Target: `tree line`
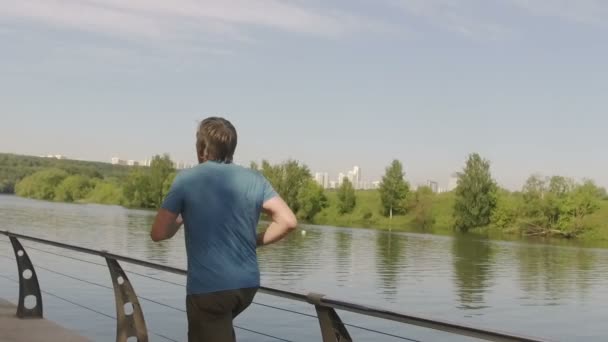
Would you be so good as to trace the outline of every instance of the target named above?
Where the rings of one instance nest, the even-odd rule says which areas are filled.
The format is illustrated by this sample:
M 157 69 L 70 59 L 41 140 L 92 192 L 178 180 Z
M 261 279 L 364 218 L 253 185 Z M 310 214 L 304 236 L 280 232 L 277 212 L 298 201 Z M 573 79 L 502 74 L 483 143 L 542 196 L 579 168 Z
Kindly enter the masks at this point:
M 349 179 L 344 179 L 337 190 L 325 190 L 313 180 L 310 170 L 306 165 L 294 160 L 273 164 L 265 160 L 259 164 L 252 161 L 250 168 L 264 175 L 302 221 L 313 223 L 415 230 L 431 232 L 438 227 L 462 231 L 492 229 L 526 235 L 555 235 L 573 238 L 593 228 L 586 218 L 599 210 L 601 201 L 607 198 L 606 191 L 589 180 L 578 182 L 561 176 L 545 177 L 533 174 L 520 191 L 511 192 L 499 187 L 491 174 L 489 161 L 476 154 L 471 153 L 458 177 L 458 185 L 451 194 L 436 194 L 428 187 L 418 187 L 414 192 L 407 181 L 402 163 L 395 159 L 388 165 L 378 190 L 356 191 Z M 136 208 L 158 208 L 177 174 L 168 155 L 153 157 L 150 167 L 108 168 L 109 163 L 98 169 L 88 164 L 53 163 L 17 180 L 14 189 L 16 195 L 37 199 L 70 202 L 113 204 Z M 33 160 L 20 161 L 22 166 Z
M 100 172 L 88 173 L 86 168 L 79 167 L 71 168 L 52 167 L 39 170 L 19 180 L 14 187 L 14 192 L 19 196 L 43 200 L 67 202 L 93 203 L 119 205 L 135 208 L 158 208 L 169 189 L 176 174 L 173 163 L 168 155 L 158 155 L 152 158 L 151 167 L 132 167 L 118 174 L 106 173 L 105 178 Z
M 50 158 L 0 153 L 0 194 L 3 193 L 11 194 L 15 192 L 15 185 L 22 179 L 39 171 L 55 168 L 64 171 L 71 175 L 76 174 L 93 179 L 105 178 L 110 179 L 118 179 L 126 176 L 130 169 L 128 166 L 114 165 L 108 163 L 84 161 L 72 160 L 61 160 Z

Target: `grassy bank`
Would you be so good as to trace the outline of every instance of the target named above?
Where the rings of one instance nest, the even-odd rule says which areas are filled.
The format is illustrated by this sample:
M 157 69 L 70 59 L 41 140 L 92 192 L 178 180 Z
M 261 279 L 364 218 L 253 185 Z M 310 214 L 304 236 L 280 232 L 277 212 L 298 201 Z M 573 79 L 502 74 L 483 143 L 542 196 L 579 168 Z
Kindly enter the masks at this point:
M 599 209 L 594 213 L 587 218 L 586 219 L 586 223 L 589 227 L 589 229 L 579 236 L 579 239 L 583 241 L 589 241 L 608 242 L 608 200 L 604 200 L 599 203 Z
M 453 219 L 454 193 L 437 194 L 432 196 L 430 215 L 433 219 L 431 226 L 423 227 L 417 222 L 415 213 L 411 211 L 404 215 L 397 215 L 391 220 L 381 214 L 381 207 L 380 194 L 377 190 L 356 191 L 357 203 L 353 212 L 346 214 L 339 214 L 337 193 L 333 191 L 327 192 L 328 206 L 319 213 L 311 223 L 331 226 L 365 228 L 410 232 L 450 235 L 455 234 L 453 227 Z M 582 242 L 595 242 L 599 245 L 605 246 L 608 242 L 608 200 L 601 200 L 597 211 L 585 218 L 585 226 L 589 227 L 576 239 Z M 472 232 L 496 239 L 518 239 L 522 237 L 517 227 L 512 226 L 505 229 L 491 226 L 474 229 Z M 529 239 L 542 239 L 539 237 L 529 237 Z
M 379 190 L 367 190 L 363 191 L 356 191 L 357 203 L 352 213 L 340 214 L 338 210 L 338 200 L 336 191 L 330 191 L 326 193 L 328 200 L 328 206 L 315 216 L 314 223 L 316 224 L 346 227 L 352 227 L 371 228 L 387 230 L 418 232 L 441 234 L 451 234 L 453 231 L 452 215 L 453 209 L 454 195 L 451 193 L 438 194 L 432 197 L 431 212 L 434 222 L 430 227 L 421 227 L 416 221 L 415 214 L 411 212 L 405 215 L 395 215 L 392 220 L 381 213 L 381 203 Z

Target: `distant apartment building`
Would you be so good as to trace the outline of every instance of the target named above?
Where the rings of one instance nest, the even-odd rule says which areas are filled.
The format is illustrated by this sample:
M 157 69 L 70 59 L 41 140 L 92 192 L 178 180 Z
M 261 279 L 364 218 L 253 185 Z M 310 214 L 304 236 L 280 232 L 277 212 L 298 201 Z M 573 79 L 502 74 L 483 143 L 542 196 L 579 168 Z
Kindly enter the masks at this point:
M 348 170 L 346 174 L 341 172 L 338 175 L 337 186 L 341 186 L 345 178 L 349 180 L 355 189 L 361 189 L 362 187 L 362 181 L 361 170 L 358 166 L 354 166 L 352 170 Z
M 428 180 L 426 185 L 430 188 L 432 192 L 437 193 L 439 193 L 439 186 L 438 182 L 430 180 Z
M 139 162 L 132 160 L 128 160 L 127 163 L 128 166 L 138 166 L 139 164 Z
M 195 164 L 183 162 L 184 161 L 180 161 L 178 162 L 173 162 L 174 169 L 181 170 L 189 169 L 195 166 Z
M 68 158 L 67 157 L 63 155 L 58 154 L 54 155 L 50 154 L 45 156 L 47 158 L 51 158 L 60 160 L 64 160 Z
M 347 176 L 343 173 L 341 172 L 338 174 L 337 185 L 339 188 L 343 183 L 343 182 L 346 177 Z
M 116 165 L 127 165 L 127 161 L 121 159 L 117 157 L 113 157 L 112 159 L 111 157 L 111 164 Z
M 371 185 L 372 187 L 372 189 L 379 189 L 381 184 L 381 181 L 373 181 Z
M 337 182 L 335 181 L 330 181 L 329 184 L 329 189 L 336 189 L 337 187 Z
M 325 189 L 329 188 L 329 177 L 328 173 L 322 172 L 317 172 L 314 177 L 315 181 L 321 186 Z
M 354 166 L 353 170 L 351 171 L 352 173 L 352 178 L 351 182 L 352 182 L 355 189 L 360 189 L 361 187 L 362 180 L 361 169 L 360 170 L 359 166 Z

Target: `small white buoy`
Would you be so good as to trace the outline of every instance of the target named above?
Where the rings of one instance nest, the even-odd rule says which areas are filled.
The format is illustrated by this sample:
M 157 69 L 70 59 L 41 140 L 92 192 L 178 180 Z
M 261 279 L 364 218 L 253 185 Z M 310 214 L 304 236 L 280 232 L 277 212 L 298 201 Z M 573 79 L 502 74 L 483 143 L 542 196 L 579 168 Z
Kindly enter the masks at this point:
M 306 231 L 305 230 L 301 230 L 301 235 L 304 236 L 306 235 Z

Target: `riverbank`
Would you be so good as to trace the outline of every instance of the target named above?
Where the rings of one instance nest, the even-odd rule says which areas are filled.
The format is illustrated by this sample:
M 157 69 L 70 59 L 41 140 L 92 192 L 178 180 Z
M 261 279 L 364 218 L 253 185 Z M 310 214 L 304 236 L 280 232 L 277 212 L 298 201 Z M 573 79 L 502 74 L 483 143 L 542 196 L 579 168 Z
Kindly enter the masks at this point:
M 321 211 L 310 224 L 356 228 L 362 228 L 442 235 L 451 235 L 460 234 L 453 229 L 453 210 L 455 198 L 454 193 L 448 192 L 431 196 L 425 224 L 421 224 L 420 214 L 414 210 L 410 211 L 406 214 L 394 216 L 392 220 L 380 214 L 380 195 L 378 191 L 356 191 L 357 204 L 351 213 L 339 214 L 337 193 L 332 191 L 327 192 L 328 206 Z M 583 243 L 599 247 L 608 247 L 608 200 L 600 200 L 598 210 L 584 218 L 584 225 L 588 228 L 574 239 Z M 525 236 L 514 226 L 502 228 L 495 226 L 483 227 L 471 230 L 470 232 L 490 239 L 503 240 L 518 240 L 525 239 L 537 241 L 548 240 L 566 240 L 560 237 L 542 236 Z
M 411 211 L 404 215 L 395 215 L 392 220 L 388 217 L 381 215 L 380 194 L 375 190 L 368 190 L 364 191 L 356 191 L 357 203 L 352 213 L 340 214 L 338 210 L 338 200 L 336 191 L 330 191 L 326 192 L 327 206 L 318 213 L 312 221 L 300 220 L 303 224 L 348 228 L 360 228 L 378 230 L 450 236 L 460 235 L 461 233 L 453 229 L 453 217 L 454 193 L 445 193 L 433 195 L 429 206 L 428 221 L 422 226 L 416 212 Z M 608 248 L 608 200 L 601 200 L 597 211 L 585 218 L 585 223 L 589 228 L 574 239 L 566 239 L 548 236 L 525 236 L 519 233 L 515 227 L 504 229 L 493 226 L 478 228 L 470 231 L 469 234 L 477 235 L 481 238 L 495 240 L 518 241 L 524 240 L 555 243 L 560 240 L 571 240 L 566 243 L 571 244 L 574 240 L 588 247 Z M 88 198 L 70 203 L 86 204 L 119 205 L 126 209 L 155 210 L 148 208 L 132 208 L 116 203 L 109 203 L 101 201 L 95 201 Z
M 354 190 L 352 186 L 341 190 L 325 190 L 314 182 L 307 167 L 292 160 L 282 164 L 272 165 L 263 161 L 261 168 L 252 163 L 253 168 L 265 175 L 296 213 L 301 222 L 331 226 L 377 229 L 446 235 L 454 235 L 454 209 L 456 202 L 456 192 L 433 193 L 430 188 L 423 187 L 409 192 L 405 182 L 398 201 L 394 203 L 396 214 L 392 219 L 386 216 L 388 209 L 383 205 L 380 190 Z M 495 188 L 476 200 L 490 203 L 484 207 L 469 206 L 460 210 L 459 216 L 472 210 L 479 220 L 473 220 L 468 228 L 474 233 L 495 236 L 544 238 L 554 237 L 608 243 L 608 195 L 605 190 L 588 181 L 578 182 L 562 177 L 540 178 L 532 175 L 520 193 Z M 178 171 L 173 168 L 169 156 L 155 156 L 150 167 L 126 167 L 107 164 L 65 160 L 49 160 L 45 158 L 0 154 L 0 183 L 4 184 L 0 191 L 17 193 L 21 197 L 71 203 L 87 203 L 119 205 L 129 208 L 158 208 Z M 480 228 L 469 228 L 479 224 L 487 224 Z M 339 198 L 338 191 L 342 191 L 342 202 Z

